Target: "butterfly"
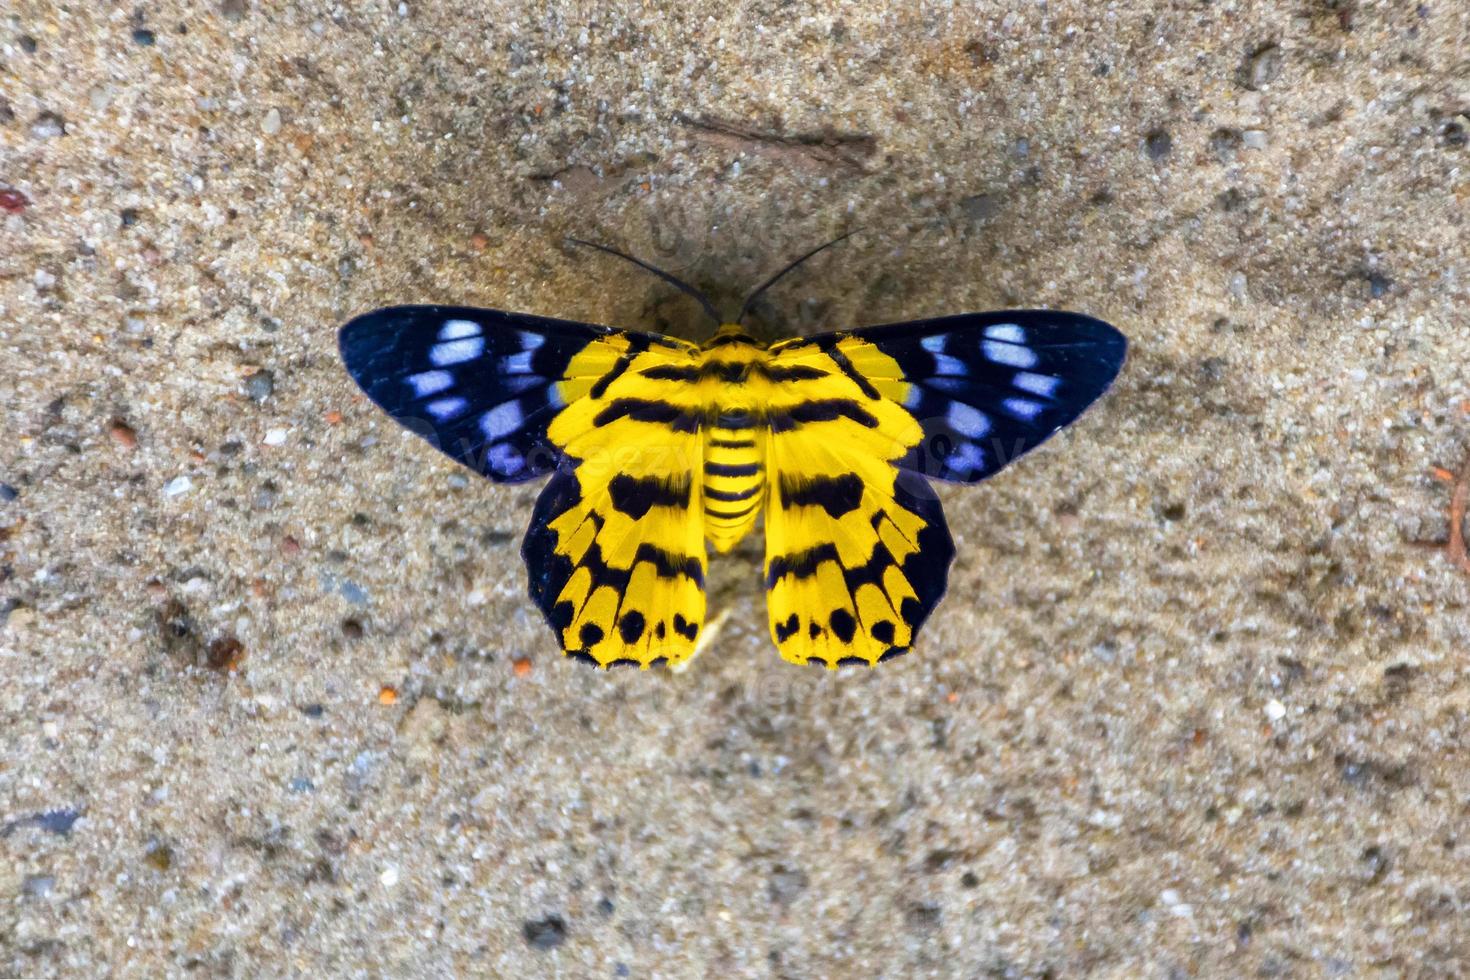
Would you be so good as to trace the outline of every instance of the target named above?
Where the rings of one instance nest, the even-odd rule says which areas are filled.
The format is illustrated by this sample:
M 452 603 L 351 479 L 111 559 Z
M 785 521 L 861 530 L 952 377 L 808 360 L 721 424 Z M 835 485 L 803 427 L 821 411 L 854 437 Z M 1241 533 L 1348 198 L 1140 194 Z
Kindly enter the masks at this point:
M 449 456 L 495 482 L 516 483 L 550 476 L 537 500 L 522 548 L 532 598 L 569 656 L 599 667 L 681 665 L 697 652 L 706 620 L 704 584 L 709 552 L 726 553 L 764 519 L 764 573 L 770 634 L 784 660 L 820 666 L 875 665 L 905 653 L 944 592 L 954 545 L 930 479 L 971 484 L 990 476 L 1076 418 L 1108 388 L 1124 364 L 1127 340 L 1110 324 L 1076 313 L 1030 310 L 970 313 L 762 343 L 740 326 L 754 299 L 793 267 L 835 242 L 814 249 L 767 280 L 729 321 L 699 292 L 657 268 L 605 246 L 579 242 L 625 258 L 695 297 L 719 327 L 702 345 L 651 333 L 481 308 L 438 305 L 393 306 L 358 316 L 340 329 L 340 351 L 347 370 L 368 397 L 396 420 Z

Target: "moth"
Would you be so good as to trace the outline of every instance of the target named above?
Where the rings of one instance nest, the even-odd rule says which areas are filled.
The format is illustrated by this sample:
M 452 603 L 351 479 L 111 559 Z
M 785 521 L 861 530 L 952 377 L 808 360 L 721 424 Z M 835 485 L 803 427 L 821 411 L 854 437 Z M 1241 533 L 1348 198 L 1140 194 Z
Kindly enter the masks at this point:
M 709 551 L 726 553 L 763 521 L 769 632 L 784 660 L 829 668 L 883 663 L 906 652 L 944 592 L 954 546 L 930 479 L 970 484 L 987 478 L 1075 419 L 1109 387 L 1124 363 L 1127 340 L 1110 324 L 1076 313 L 1030 310 L 970 313 L 762 343 L 741 327 L 754 299 L 822 245 L 763 282 L 728 321 L 703 294 L 659 269 L 605 246 L 579 242 L 625 258 L 695 297 L 718 327 L 702 345 L 651 333 L 489 309 L 434 305 L 394 306 L 355 317 L 340 330 L 340 352 L 349 373 L 373 403 L 450 457 L 499 484 L 550 477 L 535 505 L 522 550 L 532 598 L 569 656 L 598 667 L 680 665 L 696 653 L 706 618 L 704 583 Z

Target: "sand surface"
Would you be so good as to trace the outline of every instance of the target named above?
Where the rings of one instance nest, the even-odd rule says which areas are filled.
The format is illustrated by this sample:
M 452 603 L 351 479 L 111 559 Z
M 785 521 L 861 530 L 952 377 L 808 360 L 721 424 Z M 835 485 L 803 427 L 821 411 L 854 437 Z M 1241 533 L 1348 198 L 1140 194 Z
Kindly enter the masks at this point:
M 877 3 L 88 2 L 8 1 L 0 18 L 0 975 L 966 976 L 1448 976 L 1468 971 L 1470 890 L 1470 578 L 1445 560 L 1451 471 L 1469 451 L 1470 7 L 1465 2 Z M 1012 305 L 1079 309 L 1117 323 L 1134 345 L 1116 389 L 1072 429 L 986 485 L 942 491 L 959 550 L 948 595 L 911 655 L 877 670 L 830 675 L 782 664 L 767 636 L 756 540 L 712 568 L 711 611 L 729 611 L 717 641 L 686 673 L 599 674 L 562 659 L 526 592 L 518 545 L 537 487 L 493 487 L 439 456 L 361 400 L 336 358 L 335 328 L 349 316 L 390 302 L 460 302 L 696 335 L 694 304 L 614 261 L 563 246 L 569 233 L 620 244 L 730 298 L 799 251 L 857 226 L 867 230 L 774 290 L 759 312 L 770 331 L 802 332 Z

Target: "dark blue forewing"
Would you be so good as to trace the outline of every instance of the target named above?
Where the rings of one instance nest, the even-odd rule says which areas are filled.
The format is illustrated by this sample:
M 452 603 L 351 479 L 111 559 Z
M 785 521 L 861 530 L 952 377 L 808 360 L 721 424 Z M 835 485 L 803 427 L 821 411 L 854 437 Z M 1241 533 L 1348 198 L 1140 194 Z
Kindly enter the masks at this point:
M 1075 313 L 1029 310 L 979 313 L 865 328 L 850 332 L 894 358 L 912 388 L 905 406 L 923 426 L 926 438 L 898 465 L 926 476 L 967 483 L 985 479 L 1075 419 L 1111 385 L 1125 361 L 1127 342 L 1121 333 L 1103 321 Z
M 606 327 L 480 308 L 426 305 L 387 307 L 355 318 L 339 331 L 340 354 L 349 373 L 367 395 L 398 422 L 456 460 L 497 482 L 521 482 L 554 469 L 560 454 L 547 440 L 547 426 L 562 406 L 557 387 L 573 357 L 589 343 L 613 331 Z

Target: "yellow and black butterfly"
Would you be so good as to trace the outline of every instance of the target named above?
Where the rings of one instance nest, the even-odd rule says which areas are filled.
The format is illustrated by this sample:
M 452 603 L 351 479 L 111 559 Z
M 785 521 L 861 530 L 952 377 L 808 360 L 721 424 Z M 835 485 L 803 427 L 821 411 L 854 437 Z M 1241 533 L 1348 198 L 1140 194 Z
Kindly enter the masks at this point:
M 819 248 L 767 279 L 729 322 L 697 291 L 646 262 L 594 245 L 632 261 L 695 297 L 720 327 L 703 345 L 648 333 L 478 308 L 430 305 L 390 307 L 358 317 L 341 328 L 340 350 L 349 373 L 376 404 L 443 452 L 497 483 L 552 476 L 539 496 L 522 549 L 531 593 L 568 655 L 599 667 L 680 665 L 695 653 L 706 618 L 704 583 L 708 547 L 726 553 L 763 519 L 770 634 L 785 660 L 828 667 L 876 664 L 905 653 L 944 591 L 954 550 L 939 501 L 925 478 L 972 483 L 988 477 L 1074 419 L 1107 389 L 1123 365 L 1127 340 L 1109 324 L 1080 314 L 1033 310 L 977 313 L 850 330 L 764 345 L 739 326 L 757 295 Z

